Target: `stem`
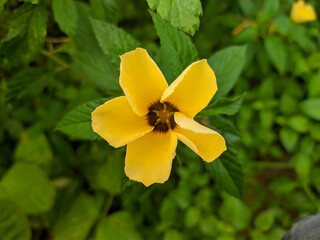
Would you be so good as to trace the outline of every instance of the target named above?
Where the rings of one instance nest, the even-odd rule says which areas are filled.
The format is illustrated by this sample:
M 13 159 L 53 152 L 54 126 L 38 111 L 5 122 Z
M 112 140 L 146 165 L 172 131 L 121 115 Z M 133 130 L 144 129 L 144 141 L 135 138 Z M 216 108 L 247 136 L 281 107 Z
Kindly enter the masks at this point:
M 253 166 L 255 168 L 263 168 L 280 169 L 290 169 L 291 167 L 291 165 L 289 163 L 285 162 L 266 162 L 268 161 L 264 162 L 254 163 Z
M 107 197 L 102 210 L 100 214 L 99 218 L 101 218 L 107 215 L 112 205 L 114 199 L 114 195 L 112 194 L 111 194 Z
M 319 209 L 320 206 L 318 202 L 316 197 L 315 196 L 312 192 L 308 183 L 300 178 L 300 180 L 302 184 L 304 190 L 306 194 L 310 200 L 317 209 Z
M 66 63 L 62 60 L 49 52 L 45 50 L 42 50 L 41 53 L 42 54 L 49 58 L 53 61 L 60 65 L 64 68 L 66 69 L 70 67 L 69 64 Z

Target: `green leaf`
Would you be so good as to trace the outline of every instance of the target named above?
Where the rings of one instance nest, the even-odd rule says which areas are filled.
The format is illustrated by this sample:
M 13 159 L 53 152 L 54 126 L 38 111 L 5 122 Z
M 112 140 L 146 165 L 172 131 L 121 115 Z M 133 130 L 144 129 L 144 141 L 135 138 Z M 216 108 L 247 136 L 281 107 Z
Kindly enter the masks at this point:
M 308 88 L 307 86 L 308 92 L 308 96 L 312 98 L 315 97 L 320 97 L 320 72 L 318 73 L 317 74 L 312 76 L 312 77 L 308 83 Z
M 54 239 L 58 240 L 73 239 L 82 240 L 88 239 L 88 235 L 100 212 L 101 208 L 102 202 L 95 198 L 90 196 L 83 195 L 78 198 L 72 205 L 71 209 L 65 214 L 57 220 L 53 228 L 53 235 Z
M 67 135 L 72 139 L 89 140 L 97 140 L 101 139 L 97 134 L 93 132 L 91 124 L 91 114 L 94 109 L 100 105 L 101 105 L 107 101 L 107 99 L 100 99 L 98 100 L 92 101 L 81 105 L 67 113 L 63 118 L 58 124 L 55 129 Z
M 74 0 L 53 0 L 52 5 L 54 16 L 55 19 L 59 26 L 61 30 L 69 36 L 73 36 L 76 32 L 76 30 L 78 22 L 78 16 Z
M 1 12 L 2 11 L 5 4 L 6 4 L 7 0 L 0 0 L 0 14 Z
M 198 59 L 198 54 L 196 49 L 191 40 L 187 35 L 171 26 L 171 25 L 167 23 L 157 14 L 151 13 L 155 27 L 160 38 L 161 43 L 161 47 L 159 52 L 159 56 L 158 62 L 159 66 L 163 72 L 166 77 L 167 81 L 170 83 L 190 64 Z
M 208 60 L 209 65 L 211 66 L 215 73 L 217 80 L 218 90 L 214 97 L 215 99 L 221 97 L 225 95 L 232 89 L 239 77 L 243 68 L 245 62 L 246 52 L 246 47 L 242 46 L 230 46 L 213 54 Z
M 149 6 L 152 10 L 156 10 L 159 15 L 165 20 L 171 23 L 175 27 L 183 31 L 192 35 L 198 30 L 200 23 L 199 17 L 202 15 L 202 8 L 200 0 L 183 0 L 185 1 L 177 0 L 168 0 L 164 1 L 154 0 L 147 0 Z
M 242 1 L 238 1 L 238 5 L 239 4 L 242 11 L 246 17 L 250 18 L 254 18 L 256 15 L 258 11 L 258 9 L 257 4 L 255 0 L 240 0 Z
M 288 128 L 282 128 L 280 131 L 279 135 L 280 139 L 281 142 L 284 147 L 288 152 L 292 152 L 295 148 L 297 144 L 299 136 L 299 134 L 292 130 Z
M 282 39 L 280 37 L 276 36 L 269 36 L 265 37 L 264 42 L 265 48 L 270 61 L 279 72 L 280 74 L 284 74 L 286 72 L 287 68 L 287 62 L 288 58 L 287 54 L 286 47 L 283 43 Z
M 141 239 L 141 237 L 134 227 L 134 221 L 128 212 L 120 211 L 107 216 L 107 217 L 103 219 L 99 222 L 97 226 L 95 235 L 95 239 L 99 240 L 112 239 L 134 240 Z
M 48 211 L 52 206 L 54 201 L 55 195 L 55 189 L 52 183 L 48 178 L 44 171 L 37 166 L 33 164 L 27 163 L 16 163 L 8 170 L 2 179 L 0 183 L 0 199 L 7 199 L 13 201 L 23 208 L 26 213 L 34 215 L 42 213 Z
M 222 219 L 232 224 L 236 229 L 241 230 L 242 230 L 246 229 L 250 221 L 251 217 L 251 210 L 248 205 L 247 205 L 241 200 L 229 195 L 224 195 L 224 200 L 219 210 L 219 213 Z
M 33 132 L 30 130 L 23 133 L 14 153 L 14 158 L 16 162 L 25 162 L 34 163 L 45 168 L 47 168 L 50 166 L 53 159 L 53 154 L 49 143 L 45 135 L 41 132 Z
M 206 163 L 205 165 L 211 176 L 217 185 L 220 189 L 225 191 L 238 198 L 241 198 L 242 194 L 243 182 L 243 174 L 241 165 L 238 159 L 236 153 L 231 149 L 227 149 L 229 150 L 216 160 L 210 163 Z
M 269 19 L 270 19 L 278 12 L 280 4 L 279 0 L 265 0 L 264 3 L 263 8 L 263 12 L 268 18 Z
M 309 119 L 304 116 L 300 115 L 295 115 L 291 117 L 290 117 L 287 122 L 289 127 L 290 127 L 297 132 L 301 133 L 305 133 L 309 130 L 310 124 L 310 123 Z
M 199 115 L 208 116 L 223 114 L 228 115 L 233 115 L 238 112 L 242 104 L 243 98 L 243 96 L 238 96 L 231 99 L 222 98 L 214 102 L 208 106 L 204 110 L 199 113 Z
M 91 21 L 96 38 L 100 46 L 104 52 L 107 56 L 112 58 L 111 61 L 119 65 L 119 55 L 121 55 L 136 48 L 140 45 L 134 38 L 121 29 L 109 23 L 91 19 Z
M 1 211 L 0 218 L 0 235 L 2 239 L 9 240 L 17 240 L 15 239 L 23 240 L 27 240 L 31 239 L 31 231 L 29 225 L 29 223 L 27 217 L 17 205 L 10 201 L 0 200 L 0 207 Z
M 53 82 L 54 78 L 54 73 L 48 69 L 40 68 L 27 68 L 22 70 L 9 81 L 8 86 L 7 96 L 6 97 L 8 102 L 15 102 L 26 99 L 28 97 L 32 97 L 36 96 L 41 93 L 48 83 Z
M 304 114 L 312 119 L 319 121 L 320 119 L 320 98 L 311 98 L 306 100 L 305 99 L 302 103 L 301 101 L 300 108 L 301 110 Z
M 292 163 L 297 174 L 303 180 L 307 178 L 310 172 L 312 167 L 312 163 L 310 158 L 304 153 L 303 152 L 299 152 L 295 154 L 292 159 Z
M 254 222 L 255 226 L 260 229 L 264 231 L 265 231 L 269 230 L 272 226 L 274 222 L 275 218 L 275 213 L 273 209 L 269 209 L 271 210 L 266 210 L 261 212 L 256 218 Z
M 119 17 L 119 11 L 118 6 L 116 0 L 92 0 L 90 1 L 92 10 L 95 17 L 96 18 L 103 21 L 105 20 L 108 22 L 115 24 L 117 24 Z
M 113 154 L 109 153 L 109 156 L 108 161 L 98 168 L 96 174 L 96 184 L 101 188 L 111 193 L 116 194 L 120 193 L 121 191 L 123 176 L 124 163 L 123 158 L 123 152 L 121 151 L 112 151 Z

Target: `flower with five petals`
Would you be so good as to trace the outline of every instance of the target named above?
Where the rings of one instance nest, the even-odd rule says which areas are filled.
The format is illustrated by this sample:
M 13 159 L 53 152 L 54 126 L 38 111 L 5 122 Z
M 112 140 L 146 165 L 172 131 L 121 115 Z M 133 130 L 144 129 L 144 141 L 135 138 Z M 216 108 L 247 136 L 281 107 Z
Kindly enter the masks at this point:
M 200 156 L 205 162 L 211 162 L 220 156 L 226 149 L 225 139 L 218 133 L 198 123 L 193 119 L 197 113 L 206 107 L 217 90 L 216 76 L 205 59 L 193 63 L 185 69 L 177 79 L 169 86 L 160 70 L 145 49 L 138 48 L 121 56 L 120 73 L 120 85 L 125 95 L 110 100 L 95 109 L 92 113 L 92 129 L 108 142 L 113 147 L 127 146 L 125 162 L 125 173 L 131 179 L 142 183 L 146 186 L 156 183 L 163 183 L 168 179 L 171 171 L 172 162 L 175 156 L 178 139 Z

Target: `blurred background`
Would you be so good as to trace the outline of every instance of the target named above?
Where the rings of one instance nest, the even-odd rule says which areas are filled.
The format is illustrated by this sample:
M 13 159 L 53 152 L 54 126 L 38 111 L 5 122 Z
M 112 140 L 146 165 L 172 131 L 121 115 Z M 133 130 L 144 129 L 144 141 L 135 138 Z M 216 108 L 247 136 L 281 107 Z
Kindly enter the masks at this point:
M 149 4 L 154 1 L 136 0 L 49 1 L 41 0 L 0 0 L 0 224 L 0 238 L 5 239 L 183 239 L 216 239 L 220 240 L 245 239 L 279 239 L 297 221 L 305 216 L 315 214 L 319 207 L 320 179 L 320 44 L 319 20 L 296 22 L 289 16 L 294 0 L 201 0 L 202 11 L 199 30 L 189 36 L 198 51 L 200 59 L 209 57 L 214 53 L 229 46 L 239 45 L 246 47 L 245 61 L 241 75 L 228 97 L 242 97 L 235 114 L 223 115 L 233 133 L 234 147 L 243 172 L 240 177 L 241 193 L 236 197 L 222 190 L 211 177 L 202 161 L 190 150 L 179 143 L 177 157 L 173 163 L 172 173 L 166 184 L 155 184 L 147 189 L 141 184 L 128 181 L 123 172 L 125 148 L 113 149 L 104 141 L 90 141 L 76 137 L 67 131 L 59 131 L 59 123 L 67 113 L 80 105 L 100 98 L 113 97 L 122 94 L 118 85 L 119 63 L 106 56 L 94 36 L 90 19 L 103 21 L 118 27 L 132 36 L 160 63 L 160 57 L 156 54 L 161 44 L 149 11 Z M 309 4 L 320 14 L 319 2 L 310 0 Z M 87 125 L 79 125 L 78 137 Z M 86 115 L 87 123 L 90 123 L 90 115 Z M 173 4 L 179 5 L 177 0 L 172 0 Z

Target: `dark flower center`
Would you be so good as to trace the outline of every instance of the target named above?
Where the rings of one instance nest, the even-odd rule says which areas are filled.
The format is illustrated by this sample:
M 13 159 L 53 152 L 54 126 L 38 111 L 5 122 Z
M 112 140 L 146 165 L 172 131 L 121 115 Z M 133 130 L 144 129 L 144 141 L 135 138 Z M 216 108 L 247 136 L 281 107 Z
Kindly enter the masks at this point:
M 149 125 L 154 127 L 153 131 L 156 132 L 161 133 L 165 133 L 172 129 L 176 128 L 177 125 L 174 120 L 174 113 L 179 111 L 178 108 L 169 102 L 167 102 L 161 103 L 160 101 L 156 101 L 150 105 L 148 109 L 149 111 L 147 115 L 147 120 Z

